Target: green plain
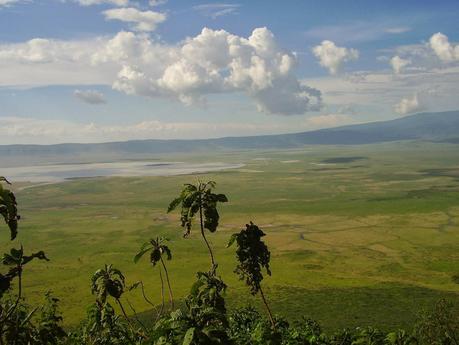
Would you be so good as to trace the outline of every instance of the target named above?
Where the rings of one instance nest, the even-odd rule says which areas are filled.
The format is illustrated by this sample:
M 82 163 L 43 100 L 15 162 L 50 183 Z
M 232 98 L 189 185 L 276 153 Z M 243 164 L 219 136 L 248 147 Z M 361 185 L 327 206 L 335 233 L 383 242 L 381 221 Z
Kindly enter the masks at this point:
M 15 184 L 21 216 L 20 233 L 14 245 L 22 243 L 27 251 L 44 250 L 52 261 L 31 263 L 24 274 L 25 293 L 28 303 L 40 303 L 44 291 L 51 290 L 60 299 L 67 326 L 75 325 L 85 314 L 86 307 L 93 299 L 89 287 L 90 275 L 105 263 L 112 263 L 124 272 L 130 284 L 142 279 L 151 299 L 160 303 L 158 271 L 144 260 L 134 265 L 133 257 L 144 241 L 159 235 L 169 238 L 174 259 L 168 264 L 175 296 L 183 299 L 191 286 L 196 271 L 209 269 L 209 261 L 205 247 L 196 230 L 189 239 L 183 239 L 178 213 L 166 214 L 167 205 L 179 192 L 183 184 L 197 179 L 217 181 L 217 192 L 227 194 L 229 202 L 220 208 L 221 220 L 218 232 L 208 236 L 214 248 L 221 275 L 228 285 L 228 297 L 230 308 L 248 303 L 259 306 L 257 298 L 252 297 L 232 271 L 235 265 L 234 250 L 225 248 L 228 238 L 251 220 L 267 233 L 266 240 L 272 252 L 272 277 L 265 277 L 266 292 L 275 313 L 294 319 L 308 317 L 318 320 L 326 330 L 374 324 L 383 329 L 410 328 L 418 313 L 443 297 L 459 303 L 459 287 L 451 278 L 459 272 L 459 145 L 416 141 L 357 146 L 311 146 L 294 150 L 227 152 L 151 157 L 168 161 L 223 162 L 245 163 L 243 168 L 193 176 L 102 178 L 74 180 L 64 183 L 36 186 Z M 139 312 L 149 310 L 137 290 L 126 295 Z M 11 246 L 6 228 L 0 234 L 1 250 L 6 251 Z

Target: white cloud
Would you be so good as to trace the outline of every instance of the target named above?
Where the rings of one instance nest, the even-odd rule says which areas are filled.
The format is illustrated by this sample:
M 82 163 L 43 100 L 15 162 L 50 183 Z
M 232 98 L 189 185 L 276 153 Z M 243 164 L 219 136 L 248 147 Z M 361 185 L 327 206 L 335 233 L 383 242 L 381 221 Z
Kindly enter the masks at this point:
M 110 9 L 103 12 L 104 15 L 107 20 L 118 20 L 129 23 L 133 24 L 133 29 L 137 31 L 141 31 L 148 32 L 156 30 L 157 25 L 165 21 L 167 17 L 166 14 L 158 12 L 152 11 L 141 11 L 135 8 L 117 8 L 115 9 Z
M 0 86 L 21 87 L 51 85 L 64 85 L 111 84 L 117 69 L 117 65 L 99 65 L 96 69 L 91 63 L 93 54 L 108 41 L 104 38 L 98 38 L 86 40 L 63 41 L 59 40 L 37 38 L 22 43 L 6 44 L 0 44 Z
M 212 30 L 205 27 L 199 35 L 188 39 L 176 46 L 157 45 L 149 39 L 132 33 L 122 32 L 107 43 L 106 48 L 95 56 L 95 61 L 113 61 L 119 64 L 121 68 L 113 87 L 128 94 L 137 94 L 146 96 L 175 98 L 186 104 L 201 104 L 205 101 L 204 96 L 211 93 L 234 92 L 244 92 L 255 100 L 259 110 L 264 112 L 288 115 L 293 114 L 301 114 L 311 110 L 319 110 L 321 103 L 321 96 L 319 91 L 300 84 L 294 74 L 296 60 L 294 55 L 282 51 L 278 46 L 273 34 L 266 28 L 255 29 L 249 39 L 234 35 L 222 30 Z
M 143 33 L 120 32 L 110 39 L 104 37 L 81 41 L 67 41 L 40 39 L 14 44 L 0 45 L 0 86 L 71 85 L 111 85 L 115 89 L 128 94 L 175 99 L 187 104 L 205 104 L 206 94 L 241 92 L 253 99 L 260 111 L 285 115 L 300 114 L 321 109 L 321 92 L 300 83 L 295 75 L 297 61 L 295 54 L 283 51 L 278 45 L 273 34 L 267 28 L 258 28 L 247 38 L 231 34 L 223 30 L 212 30 L 205 27 L 200 34 L 173 45 L 169 45 L 156 41 L 150 36 Z
M 395 74 L 400 74 L 406 66 L 407 66 L 412 63 L 411 62 L 409 59 L 404 59 L 397 55 L 393 57 L 392 57 L 390 61 L 390 63 L 392 67 Z
M 314 118 L 310 121 L 299 122 L 295 125 L 282 123 L 253 123 L 249 121 L 237 122 L 166 122 L 155 120 L 144 121 L 123 125 L 116 125 L 89 123 L 80 123 L 62 120 L 53 120 L 13 117 L 2 117 L 2 125 L 0 129 L 0 145 L 17 143 L 26 144 L 50 144 L 66 142 L 104 142 L 126 140 L 157 139 L 173 139 L 180 138 L 184 139 L 209 138 L 209 133 L 214 137 L 259 135 L 264 134 L 273 134 L 304 131 L 347 123 L 351 121 L 343 117 L 331 115 Z
M 439 32 L 431 36 L 429 42 L 430 46 L 441 61 L 446 62 L 459 61 L 459 45 L 453 46 L 449 41 L 447 36 Z
M 334 106 L 338 108 L 345 104 L 353 104 L 358 105 L 358 113 L 375 120 L 385 116 L 393 116 L 394 104 L 398 104 L 402 98 L 406 98 L 406 95 L 418 94 L 418 101 L 424 109 L 431 111 L 442 111 L 459 109 L 459 66 L 449 66 L 451 67 L 434 68 L 426 70 L 416 70 L 410 69 L 394 78 L 393 74 L 388 72 L 354 72 L 343 77 L 309 78 L 303 81 L 308 85 L 321 90 L 324 102 L 329 107 Z
M 344 114 L 326 114 L 310 117 L 306 121 L 309 127 L 316 129 L 333 127 L 355 123 L 354 119 L 350 115 Z
M 119 7 L 128 6 L 129 4 L 129 0 L 76 0 L 80 5 L 84 6 L 99 5 L 104 4 L 108 4 L 116 6 L 121 6 Z
M 74 92 L 74 96 L 78 99 L 86 103 L 94 105 L 101 104 L 105 104 L 106 102 L 104 95 L 102 93 L 95 90 L 75 90 Z
M 409 27 L 390 27 L 383 30 L 387 33 L 394 34 L 399 34 L 411 31 L 412 29 Z
M 28 0 L 0 0 L 0 8 L 5 7 L 7 7 L 13 5 L 17 3 L 19 3 L 27 1 Z
M 197 11 L 203 15 L 215 19 L 219 17 L 231 14 L 236 14 L 238 9 L 242 6 L 239 4 L 217 3 L 208 3 L 206 4 L 202 4 L 194 6 L 193 9 Z
M 328 40 L 324 40 L 320 45 L 316 46 L 312 50 L 314 54 L 319 60 L 320 65 L 328 69 L 331 74 L 336 74 L 340 68 L 343 63 L 351 60 L 355 60 L 358 58 L 359 54 L 357 50 L 352 48 L 349 49 L 344 47 L 340 47 L 336 46 L 334 42 Z
M 49 48 L 50 40 L 37 38 L 29 41 L 25 44 L 20 47 L 17 45 L 4 46 L 0 51 L 0 60 L 9 59 L 13 59 L 26 62 L 44 62 L 49 61 L 50 57 L 50 52 Z
M 396 34 L 400 34 L 411 30 L 409 27 L 401 25 L 392 19 L 388 18 L 378 18 L 373 16 L 371 20 L 369 21 L 354 20 L 332 25 L 325 25 L 313 27 L 307 30 L 304 34 L 306 37 L 315 41 L 329 40 L 343 44 L 352 44 L 368 42 L 380 40 L 383 37 L 391 36 Z
M 149 5 L 152 7 L 154 7 L 166 4 L 167 2 L 167 0 L 149 0 Z
M 424 109 L 422 105 L 420 103 L 418 99 L 418 94 L 414 94 L 411 98 L 407 97 L 408 98 L 402 98 L 399 103 L 394 106 L 394 109 L 398 114 L 405 115 L 410 113 L 414 113 L 423 109 Z

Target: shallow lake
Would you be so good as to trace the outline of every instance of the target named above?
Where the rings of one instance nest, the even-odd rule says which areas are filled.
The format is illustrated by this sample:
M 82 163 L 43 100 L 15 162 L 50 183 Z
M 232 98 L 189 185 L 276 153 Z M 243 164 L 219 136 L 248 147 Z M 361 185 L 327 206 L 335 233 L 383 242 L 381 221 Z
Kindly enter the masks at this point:
M 245 164 L 233 164 L 217 162 L 204 163 L 164 162 L 134 161 L 127 162 L 95 163 L 42 165 L 2 168 L 1 174 L 11 181 L 18 182 L 59 182 L 72 179 L 98 177 L 121 176 L 127 177 L 138 176 L 167 176 L 211 172 L 229 169 L 241 168 Z

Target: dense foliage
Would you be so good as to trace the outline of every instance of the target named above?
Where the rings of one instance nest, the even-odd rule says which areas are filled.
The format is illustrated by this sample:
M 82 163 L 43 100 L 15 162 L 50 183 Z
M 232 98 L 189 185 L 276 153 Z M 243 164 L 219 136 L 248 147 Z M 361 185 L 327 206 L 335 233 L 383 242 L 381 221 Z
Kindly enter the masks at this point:
M 199 183 L 195 185 L 187 184 L 177 199 L 173 200 L 169 207 L 168 212 L 181 205 L 181 226 L 185 228 L 185 236 L 190 234 L 194 217 L 199 216 L 201 234 L 209 250 L 212 266 L 209 272 L 198 272 L 189 294 L 178 309 L 174 308 L 173 295 L 165 260 L 172 260 L 172 255 L 165 239 L 157 237 L 146 242 L 134 258 L 136 263 L 149 252 L 149 262 L 154 268 L 158 264 L 163 300 L 159 313 L 147 323 L 139 318 L 134 308 L 124 296 L 131 290 L 140 287 L 146 302 L 155 307 L 147 297 L 141 280 L 129 287 L 123 273 L 111 265 L 106 265 L 95 272 L 90 281 L 91 290 L 95 298 L 94 303 L 88 307 L 87 316 L 76 329 L 68 333 L 62 328 L 62 320 L 58 308 L 59 300 L 46 293 L 43 305 L 31 308 L 25 301 L 22 283 L 25 266 L 34 260 L 48 260 L 43 250 L 26 256 L 22 246 L 18 249 L 13 248 L 3 256 L 2 263 L 8 270 L 0 275 L 0 344 L 61 345 L 120 345 L 124 344 L 141 345 L 211 345 L 215 344 L 242 345 L 371 345 L 407 345 L 411 344 L 432 345 L 459 345 L 459 316 L 455 313 L 452 305 L 445 301 L 440 301 L 432 311 L 423 313 L 411 333 L 400 329 L 389 333 L 371 327 L 351 329 L 346 329 L 328 336 L 315 321 L 307 319 L 293 324 L 282 318 L 273 316 L 262 289 L 263 271 L 271 276 L 270 263 L 271 256 L 267 246 L 261 239 L 266 235 L 259 227 L 251 222 L 238 233 L 232 236 L 228 246 L 236 243 L 237 266 L 234 271 L 246 284 L 253 295 L 260 294 L 268 313 L 268 318 L 263 317 L 256 309 L 249 307 L 228 311 L 225 301 L 226 285 L 216 271 L 217 266 L 210 246 L 203 231 L 216 232 L 219 221 L 217 202 L 228 202 L 225 195 L 212 193 L 215 182 Z M 11 234 L 11 240 L 16 239 L 19 219 L 14 193 L 3 187 L 2 183 L 10 183 L 0 176 L 0 212 Z M 164 309 L 163 271 L 166 277 L 170 300 L 170 310 L 167 314 Z M 124 306 L 126 301 L 133 312 L 128 316 Z M 115 302 L 121 312 L 120 316 L 110 302 Z

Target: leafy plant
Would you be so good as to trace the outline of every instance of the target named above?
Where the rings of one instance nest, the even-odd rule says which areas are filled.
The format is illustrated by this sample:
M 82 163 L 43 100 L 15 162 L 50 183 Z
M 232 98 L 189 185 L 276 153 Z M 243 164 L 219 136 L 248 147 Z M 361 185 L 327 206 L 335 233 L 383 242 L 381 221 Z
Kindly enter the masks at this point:
M 133 330 L 133 327 L 128 316 L 120 299 L 124 292 L 125 286 L 125 278 L 121 271 L 115 268 L 111 265 L 105 265 L 104 268 L 97 270 L 93 275 L 91 281 L 91 292 L 97 296 L 97 301 L 101 307 L 101 309 L 106 307 L 105 306 L 108 295 L 115 299 L 121 310 L 126 320 Z
M 452 304 L 445 300 L 440 300 L 430 312 L 423 312 L 415 328 L 415 332 L 420 344 L 425 344 L 440 345 L 444 344 L 459 345 L 459 317 Z
M 193 285 L 190 292 L 185 301 L 185 310 L 178 310 L 170 314 L 170 317 L 161 319 L 155 324 L 154 332 L 157 338 L 155 344 L 205 345 L 216 344 L 229 345 L 233 343 L 230 339 L 227 330 L 229 326 L 226 314 L 226 310 L 225 301 L 223 295 L 226 289 L 225 283 L 218 277 L 211 273 L 198 272 L 196 281 Z
M 10 267 L 8 273 L 1 277 L 2 285 L 2 290 L 0 290 L 0 297 L 10 288 L 12 280 L 17 277 L 18 279 L 18 291 L 16 299 L 13 303 L 6 308 L 3 305 L 0 311 L 0 339 L 2 338 L 6 327 L 6 331 L 10 334 L 18 334 L 20 329 L 20 318 L 13 326 L 10 321 L 13 315 L 15 315 L 16 310 L 20 304 L 22 297 L 22 278 L 24 266 L 33 260 L 36 259 L 49 261 L 44 252 L 42 251 L 25 256 L 22 245 L 20 249 L 16 249 L 12 248 L 9 253 L 4 254 L 2 261 L 3 264 Z
M 269 264 L 270 260 L 270 253 L 267 246 L 261 239 L 265 234 L 260 228 L 251 222 L 250 224 L 246 224 L 246 229 L 242 229 L 239 234 L 233 234 L 229 242 L 227 247 L 229 247 L 235 242 L 237 243 L 236 258 L 237 256 L 238 264 L 234 272 L 239 275 L 240 280 L 245 280 L 246 285 L 248 286 L 252 295 L 255 295 L 259 292 L 268 314 L 272 327 L 275 328 L 275 322 L 261 286 L 263 278 L 262 270 L 265 269 L 267 274 L 271 275 Z
M 417 339 L 412 335 L 408 333 L 404 330 L 398 330 L 394 332 L 392 332 L 387 334 L 385 340 L 387 344 L 392 345 L 413 345 L 418 344 Z
M 150 241 L 143 244 L 140 250 L 134 258 L 134 262 L 136 263 L 140 260 L 142 256 L 148 252 L 150 253 L 150 262 L 154 267 L 159 262 L 160 262 L 164 270 L 169 293 L 169 299 L 172 310 L 174 308 L 174 304 L 173 295 L 167 268 L 163 259 L 163 255 L 166 255 L 166 260 L 171 260 L 172 256 L 171 252 L 168 246 L 164 244 L 167 240 L 161 237 L 157 237 L 156 239 L 151 239 Z M 164 307 L 164 284 L 160 266 L 159 272 L 161 284 L 162 310 Z
M 2 182 L 9 184 L 11 183 L 4 177 L 0 175 L 0 214 L 4 219 L 10 230 L 11 240 L 15 239 L 17 235 L 18 223 L 20 217 L 17 212 L 17 204 L 15 196 L 13 192 L 3 187 Z
M 205 228 L 212 233 L 216 231 L 218 226 L 220 217 L 217 208 L 217 204 L 228 201 L 227 197 L 223 194 L 216 194 L 212 191 L 215 187 L 217 183 L 210 181 L 205 183 L 198 181 L 197 185 L 189 184 L 185 184 L 183 189 L 178 197 L 171 202 L 168 208 L 167 212 L 171 212 L 180 205 L 181 207 L 181 226 L 185 228 L 184 237 L 188 237 L 191 233 L 193 220 L 197 213 L 199 218 L 201 235 L 208 249 L 211 261 L 211 272 L 215 272 L 217 265 L 215 261 L 212 249 L 205 235 Z
M 95 303 L 88 308 L 86 321 L 84 320 L 78 330 L 70 334 L 69 335 L 67 343 L 74 345 L 113 345 L 140 344 L 141 340 L 134 332 L 123 323 L 115 312 L 111 304 L 107 302 L 106 304 Z
M 36 338 L 38 343 L 41 344 L 57 345 L 60 341 L 62 339 L 67 336 L 67 335 L 61 324 L 63 319 L 58 310 L 58 305 L 59 299 L 52 296 L 50 292 L 45 293 L 45 303 L 40 309 L 40 313 L 37 326 L 37 333 Z

